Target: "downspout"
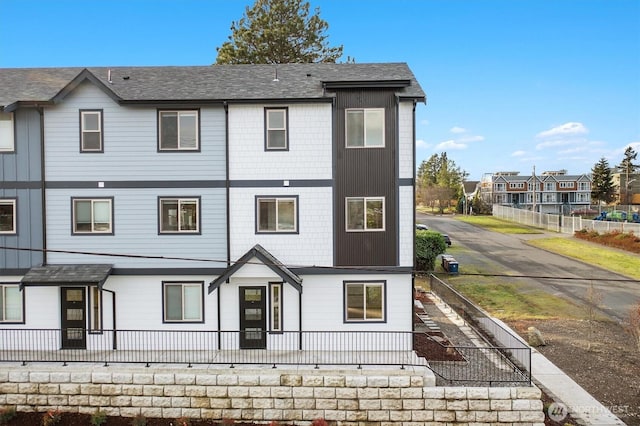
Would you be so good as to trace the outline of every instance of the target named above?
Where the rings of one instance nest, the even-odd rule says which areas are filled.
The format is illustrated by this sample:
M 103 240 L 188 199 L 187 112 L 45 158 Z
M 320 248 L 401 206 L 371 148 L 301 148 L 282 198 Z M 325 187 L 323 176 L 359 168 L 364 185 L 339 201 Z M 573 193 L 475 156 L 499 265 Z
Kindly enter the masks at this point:
M 229 267 L 231 263 L 230 254 L 231 256 L 230 247 L 231 242 L 230 239 L 230 194 L 229 149 L 229 107 L 226 101 L 223 104 L 225 115 L 225 178 L 226 228 L 227 263 L 227 267 Z M 218 348 L 221 349 L 222 340 L 221 331 L 221 299 L 220 295 L 221 289 L 219 286 L 216 292 L 217 313 L 218 343 Z
M 38 111 L 40 119 L 40 151 L 41 159 L 40 157 L 41 187 L 41 202 L 42 206 L 41 210 L 42 234 L 42 264 L 47 265 L 47 243 L 46 220 L 46 206 L 45 183 L 45 149 L 44 145 L 45 141 L 44 130 L 44 109 L 36 104 L 36 110 Z
M 113 350 L 117 350 L 117 343 L 116 310 L 116 295 L 115 291 L 110 290 L 102 288 L 102 291 L 108 292 L 112 294 L 113 299 L 112 306 L 112 324 L 113 332 L 112 330 L 113 336 Z
M 415 325 L 413 319 L 413 306 L 415 294 L 415 282 L 416 258 L 415 253 L 416 239 L 414 226 L 417 222 L 416 211 L 416 163 L 415 159 L 416 147 L 416 107 L 417 103 L 414 99 L 413 103 L 412 116 L 412 144 L 413 156 L 412 154 L 413 162 L 412 160 L 413 192 L 412 203 L 413 213 L 412 236 L 413 260 L 411 284 L 412 289 L 411 300 L 411 317 L 412 331 L 415 331 Z
M 299 346 L 299 350 L 303 350 L 302 343 L 303 338 L 302 333 L 302 293 L 300 290 L 299 295 L 299 340 L 298 338 Z

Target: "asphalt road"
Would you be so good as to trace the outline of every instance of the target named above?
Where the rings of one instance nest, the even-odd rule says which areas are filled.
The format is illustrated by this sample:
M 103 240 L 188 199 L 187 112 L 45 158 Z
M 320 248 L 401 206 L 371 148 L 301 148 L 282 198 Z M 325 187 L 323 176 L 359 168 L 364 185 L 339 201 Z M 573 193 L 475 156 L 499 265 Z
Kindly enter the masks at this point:
M 461 244 L 470 250 L 457 259 L 460 263 L 460 272 L 464 273 L 464 261 L 477 263 L 490 262 L 502 266 L 506 273 L 540 278 L 521 278 L 528 284 L 539 288 L 551 294 L 564 296 L 578 302 L 587 300 L 587 290 L 591 285 L 600 290 L 603 296 L 600 312 L 617 321 L 624 321 L 630 308 L 640 301 L 640 281 L 616 281 L 630 278 L 612 273 L 601 268 L 555 254 L 527 245 L 525 241 L 535 238 L 557 237 L 563 235 L 554 233 L 536 234 L 503 234 L 486 230 L 454 219 L 448 216 L 434 216 L 417 213 L 417 222 L 426 224 L 429 228 L 449 235 L 453 245 Z

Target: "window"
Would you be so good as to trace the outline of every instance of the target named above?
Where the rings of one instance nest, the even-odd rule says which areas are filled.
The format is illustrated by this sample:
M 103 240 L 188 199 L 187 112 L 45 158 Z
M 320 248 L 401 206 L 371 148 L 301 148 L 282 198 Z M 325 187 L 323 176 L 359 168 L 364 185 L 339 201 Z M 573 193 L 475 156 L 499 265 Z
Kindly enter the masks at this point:
M 345 322 L 352 322 L 369 321 L 380 322 L 385 321 L 385 282 L 344 282 L 345 311 Z
M 80 117 L 81 128 L 80 137 L 81 141 L 80 150 L 82 152 L 103 152 L 103 139 L 102 130 L 103 126 L 102 119 L 102 110 L 80 110 Z
M 102 332 L 102 313 L 101 308 L 102 302 L 101 297 L 102 295 L 100 289 L 96 286 L 91 287 L 89 292 L 90 296 L 90 330 L 96 332 Z
M 282 283 L 270 283 L 270 332 L 282 332 Z
M 505 184 L 503 183 L 498 183 L 494 184 L 495 191 L 505 191 Z
M 8 322 L 19 323 L 23 322 L 23 294 L 19 288 L 19 284 L 10 283 L 10 284 L 0 283 L 0 322 Z
M 76 234 L 100 233 L 105 234 L 113 234 L 112 217 L 112 208 L 113 206 L 112 199 L 77 199 L 72 199 L 73 211 L 73 233 Z
M 159 198 L 160 210 L 159 217 L 160 229 L 160 233 L 200 233 L 199 218 L 200 214 L 199 203 L 199 198 Z
M 562 188 L 574 188 L 574 182 L 566 181 L 562 181 L 559 183 L 559 187 Z
M 163 282 L 163 322 L 203 322 L 204 315 L 203 314 L 203 282 Z
M 186 111 L 159 111 L 159 151 L 194 151 L 199 149 L 199 112 L 196 110 L 190 110 Z
M 579 190 L 583 191 L 587 191 L 591 189 L 590 188 L 589 182 L 579 182 Z
M 287 128 L 288 122 L 287 118 L 288 110 L 285 108 L 267 108 L 265 111 L 265 124 L 266 150 L 288 150 L 288 135 Z
M 14 125 L 13 121 L 14 117 L 13 113 L 8 113 L 0 112 L 0 152 L 12 152 L 15 150 L 14 133 Z
M 384 109 L 346 109 L 346 148 L 354 148 L 384 147 L 385 143 L 384 136 Z
M 0 234 L 16 234 L 16 199 L 5 199 L 0 201 Z
M 555 183 L 553 182 L 547 182 L 546 184 L 545 182 L 544 189 L 546 191 L 551 191 L 555 190 Z
M 510 184 L 509 182 L 509 187 L 512 188 L 516 188 L 523 189 L 525 185 L 524 184 L 523 182 L 511 182 Z
M 385 218 L 384 197 L 348 197 L 346 200 L 346 231 L 383 231 L 385 228 Z
M 257 201 L 257 233 L 297 233 L 297 197 L 256 197 Z

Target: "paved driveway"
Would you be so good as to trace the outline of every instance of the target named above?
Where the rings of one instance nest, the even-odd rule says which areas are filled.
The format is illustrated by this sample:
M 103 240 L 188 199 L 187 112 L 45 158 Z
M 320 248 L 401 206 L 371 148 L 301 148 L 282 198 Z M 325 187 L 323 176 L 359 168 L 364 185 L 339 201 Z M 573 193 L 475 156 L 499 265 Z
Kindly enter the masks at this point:
M 585 300 L 587 290 L 591 284 L 603 292 L 603 313 L 618 321 L 624 320 L 631 306 L 640 301 L 640 282 L 614 281 L 618 279 L 628 279 L 628 277 L 611 273 L 600 268 L 561 256 L 527 245 L 526 239 L 563 236 L 560 234 L 553 233 L 539 234 L 504 234 L 488 231 L 446 216 L 434 216 L 417 213 L 417 221 L 428 225 L 431 229 L 449 234 L 453 245 L 462 245 L 471 250 L 456 257 L 460 264 L 460 271 L 464 274 L 464 262 L 486 262 L 496 263 L 503 267 L 506 274 L 539 277 L 552 277 L 551 279 L 533 278 L 523 278 L 526 283 L 536 286 L 551 294 L 567 296 L 573 300 Z

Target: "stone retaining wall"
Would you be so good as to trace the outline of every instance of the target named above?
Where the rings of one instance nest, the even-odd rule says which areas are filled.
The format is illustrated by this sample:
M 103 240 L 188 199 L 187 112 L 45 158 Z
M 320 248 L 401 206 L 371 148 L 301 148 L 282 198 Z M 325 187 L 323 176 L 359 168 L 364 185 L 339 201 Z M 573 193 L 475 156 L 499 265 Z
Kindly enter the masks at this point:
M 540 389 L 533 387 L 503 388 L 467 387 L 434 387 L 432 374 L 407 370 L 352 370 L 238 369 L 102 367 L 83 365 L 64 366 L 0 366 L 0 406 L 16 406 L 18 411 L 45 411 L 52 408 L 67 412 L 93 413 L 99 409 L 112 416 L 136 416 L 174 418 L 178 417 L 224 419 L 264 422 L 275 420 L 285 423 L 306 424 L 317 418 L 346 425 L 404 424 L 408 425 L 461 424 L 545 425 Z

